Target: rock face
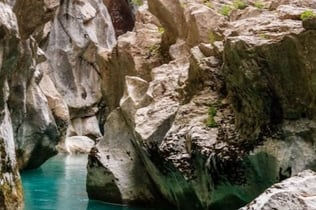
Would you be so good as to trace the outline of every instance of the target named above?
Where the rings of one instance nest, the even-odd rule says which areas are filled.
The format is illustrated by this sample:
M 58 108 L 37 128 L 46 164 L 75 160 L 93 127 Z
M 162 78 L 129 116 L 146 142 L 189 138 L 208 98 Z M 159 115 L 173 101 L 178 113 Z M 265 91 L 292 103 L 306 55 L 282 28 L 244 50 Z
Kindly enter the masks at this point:
M 21 188 L 21 184 L 15 152 L 15 144 L 14 140 L 11 115 L 7 102 L 10 93 L 9 84 L 10 74 L 15 68 L 11 65 L 17 62 L 16 54 L 20 43 L 19 38 L 17 21 L 16 17 L 11 8 L 6 2 L 1 1 L 0 4 L 0 52 L 0 69 L 2 73 L 0 77 L 0 92 L 1 96 L 0 103 L 0 109 L 1 113 L 0 120 L 0 145 L 1 149 L 0 152 L 1 156 L 0 161 L 0 183 L 1 181 L 0 190 L 0 206 L 4 209 L 22 209 L 23 193 Z
M 40 88 L 39 83 L 41 81 L 43 69 L 41 64 L 46 60 L 45 55 L 42 50 L 38 47 L 37 42 L 30 35 L 44 26 L 48 21 L 54 17 L 54 13 L 59 5 L 58 1 L 51 1 L 47 2 L 41 1 L 34 2 L 16 1 L 14 7 L 14 11 L 17 16 L 20 40 L 18 42 L 19 45 L 15 47 L 14 56 L 17 59 L 11 61 L 12 69 L 9 82 L 10 94 L 8 100 L 8 105 L 11 112 L 12 121 L 16 146 L 17 157 L 20 169 L 29 168 L 35 168 L 39 166 L 49 158 L 57 153 L 55 147 L 59 140 L 60 133 L 48 104 L 46 96 Z M 29 24 L 23 24 L 24 19 L 30 17 L 27 11 L 36 10 L 38 13 Z M 25 7 L 31 10 L 24 10 Z
M 104 137 L 96 147 L 91 150 L 88 166 L 87 184 L 88 186 L 87 191 L 90 198 L 101 200 L 112 203 L 151 203 L 154 199 L 153 192 L 153 186 L 139 157 L 131 141 L 133 137 L 131 131 L 125 122 L 124 117 L 119 109 L 112 112 L 108 117 L 105 126 L 106 133 Z
M 316 209 L 315 202 L 315 190 L 316 173 L 310 170 L 305 170 L 297 175 L 287 179 L 280 183 L 274 185 L 269 188 L 262 194 L 248 205 L 239 210 L 248 210 L 283 209 L 312 209 Z
M 249 2 L 245 10 L 237 9 L 231 1 L 214 1 L 212 6 L 202 1 L 172 1 L 156 0 L 148 2 L 149 14 L 146 0 L 136 13 L 135 33 L 126 33 L 118 38 L 117 51 L 98 64 L 106 70 L 101 78 L 119 78 L 119 83 L 111 84 L 112 79 L 102 84 L 103 94 L 112 112 L 107 120 L 116 121 L 129 128 L 128 144 L 133 143 L 131 149 L 138 153 L 146 171 L 162 196 L 180 209 L 237 209 L 253 199 L 274 183 L 296 174 L 305 169 L 315 169 L 313 105 L 313 74 L 315 67 L 315 60 L 311 56 L 315 51 L 314 30 L 304 30 L 299 15 L 309 7 L 313 7 L 310 1 L 265 2 L 263 6 L 272 10 L 263 9 L 253 2 Z M 115 149 L 119 146 L 109 144 L 115 137 L 114 129 L 109 129 L 106 122 L 105 136 L 90 155 L 87 186 L 90 197 L 108 201 L 112 199 L 122 202 L 133 203 L 122 199 L 126 194 L 121 187 L 126 180 L 117 180 L 111 188 L 114 193 L 102 198 L 93 193 L 94 189 L 103 189 L 120 169 L 111 165 L 109 160 L 104 162 L 104 156 L 112 154 L 110 148 Z M 145 57 L 144 49 L 153 39 L 155 33 L 163 36 L 156 36 L 160 41 L 153 42 L 158 50 L 153 50 Z M 147 39 L 142 39 L 141 30 L 150 27 L 152 32 Z M 107 171 L 107 176 L 98 184 L 96 176 Z M 227 5 L 233 9 L 230 13 L 223 15 L 222 8 Z M 122 117 L 112 118 L 119 111 Z M 126 157 L 122 162 L 129 163 Z M 111 94 L 118 90 L 118 94 Z
M 136 1 L 118 0 L 79 0 L 9 1 L 0 0 L 0 115 L 1 177 L 0 204 L 9 209 L 20 209 L 22 197 L 18 169 L 36 168 L 59 150 L 67 153 L 89 152 L 87 186 L 88 198 L 123 204 L 155 203 L 162 200 L 180 209 L 237 209 L 249 202 L 273 184 L 307 169 L 316 169 L 315 138 L 315 91 L 316 45 L 315 18 L 299 19 L 303 11 L 316 9 L 315 1 L 306 0 L 258 1 L 250 0 L 244 5 L 237 1 L 165 0 Z M 291 205 L 293 209 L 301 198 L 295 197 Z M 283 198 L 290 198 L 286 192 Z

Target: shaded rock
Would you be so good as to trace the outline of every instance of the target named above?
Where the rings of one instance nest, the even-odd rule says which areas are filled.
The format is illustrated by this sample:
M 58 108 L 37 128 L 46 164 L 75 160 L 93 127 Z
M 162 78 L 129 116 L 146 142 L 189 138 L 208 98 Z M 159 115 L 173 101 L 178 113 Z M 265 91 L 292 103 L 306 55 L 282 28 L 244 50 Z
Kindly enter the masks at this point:
M 47 56 L 52 67 L 52 69 L 50 73 L 57 89 L 61 94 L 70 108 L 76 108 L 92 106 L 99 101 L 101 97 L 100 92 L 100 71 L 96 63 L 95 57 L 98 49 L 111 49 L 115 43 L 114 31 L 107 11 L 104 5 L 91 2 L 84 2 L 78 3 L 74 2 L 69 5 L 65 2 L 61 7 L 59 13 L 55 18 L 53 27 L 50 36 L 50 40 L 47 51 Z M 96 13 L 96 6 L 98 4 L 100 12 Z M 103 27 L 97 26 L 100 23 Z
M 49 64 L 46 62 L 39 64 L 39 68 L 44 71 L 41 79 L 39 83 L 40 88 L 41 90 L 44 94 L 47 100 L 48 106 L 51 111 L 55 121 L 58 128 L 60 141 L 63 142 L 66 134 L 67 128 L 68 128 L 70 119 L 69 118 L 69 111 L 67 105 L 60 94 L 57 90 L 54 84 L 44 69 L 49 69 Z
M 315 202 L 315 190 L 316 173 L 310 170 L 306 170 L 296 175 L 283 181 L 274 185 L 269 188 L 262 194 L 248 205 L 239 209 L 244 210 L 248 210 L 279 209 L 312 209 L 316 209 Z
M 10 74 L 13 72 L 17 62 L 17 58 L 15 57 L 20 46 L 17 21 L 16 17 L 11 8 L 6 2 L 2 1 L 0 3 L 0 69 L 1 73 L 0 80 L 0 150 L 0 205 L 2 209 L 14 210 L 15 209 L 19 210 L 23 209 L 23 195 L 21 181 L 18 169 L 15 150 L 14 132 L 12 126 L 12 120 L 10 111 L 7 103 L 10 92 L 9 86 Z
M 110 111 L 116 108 L 119 104 L 124 92 L 125 76 L 127 75 L 139 77 L 147 81 L 151 80 L 150 72 L 153 67 L 158 66 L 162 63 L 163 57 L 160 49 L 161 35 L 158 30 L 158 27 L 149 22 L 141 22 L 137 20 L 134 32 L 128 32 L 118 37 L 118 43 L 115 50 L 110 54 L 108 53 L 100 53 L 97 57 L 97 62 L 100 67 L 102 78 L 102 91 L 104 99 Z M 137 18 L 144 17 L 138 11 Z M 147 13 L 146 16 L 153 16 Z
M 179 0 L 171 1 L 173 2 L 166 0 L 154 0 L 152 1 L 148 1 L 149 9 L 150 12 L 157 17 L 164 28 L 165 30 L 164 42 L 168 45 L 175 43 L 176 39 L 179 38 L 185 38 L 187 35 L 187 31 L 186 24 L 183 7 L 182 8 L 181 3 Z
M 160 144 L 162 139 L 161 137 L 169 130 L 172 123 L 175 115 L 179 107 L 179 101 L 181 88 L 185 86 L 185 83 L 188 77 L 189 63 L 185 60 L 181 60 L 180 62 L 172 61 L 171 63 L 163 65 L 152 70 L 153 80 L 150 84 L 148 91 L 148 94 L 152 96 L 154 100 L 149 106 L 142 108 L 138 109 L 136 113 L 135 118 L 136 125 L 135 130 L 145 144 L 152 144 L 150 143 Z
M 41 79 L 41 71 L 37 65 L 45 60 L 45 56 L 38 47 L 35 40 L 31 38 L 19 41 L 20 34 L 17 34 L 17 27 L 14 27 L 11 33 L 14 34 L 15 43 L 6 41 L 6 43 L 10 45 L 11 50 L 7 53 L 11 58 L 8 63 L 4 61 L 3 66 L 7 75 L 10 92 L 7 103 L 11 112 L 13 131 L 14 129 L 14 138 L 16 143 L 17 157 L 20 168 L 33 168 L 37 167 L 50 157 L 56 153 L 55 146 L 59 140 L 58 135 L 58 130 L 54 119 L 48 106 L 46 98 L 38 85 Z M 17 18 L 7 16 L 11 21 L 15 21 Z M 49 20 L 43 19 L 43 25 Z M 3 25 L 7 25 L 6 20 Z M 19 22 L 19 26 L 23 23 Z M 17 2 L 17 5 L 22 2 Z
M 20 110 L 18 111 L 12 111 L 13 127 L 15 130 L 15 136 L 17 153 L 17 157 L 19 162 L 19 166 L 21 169 L 28 168 L 34 168 L 38 167 L 49 158 L 58 153 L 55 147 L 59 140 L 59 133 L 54 119 L 50 110 L 45 96 L 34 82 L 34 79 L 33 82 L 25 91 L 25 95 L 21 98 L 17 98 L 21 90 L 15 88 L 18 86 L 13 86 L 9 101 L 10 106 Z
M 129 204 L 136 203 L 152 203 L 155 198 L 151 182 L 132 142 L 133 138 L 132 132 L 127 125 L 123 116 L 120 110 L 116 108 L 108 117 L 105 126 L 106 132 L 103 139 L 90 151 L 88 166 L 87 185 L 87 190 L 89 198 L 93 199 L 97 199 L 108 202 Z
M 303 21 L 303 27 L 307 30 L 316 30 L 316 17 L 312 18 L 308 18 L 304 20 Z
M 55 15 L 55 13 L 59 6 L 60 1 L 58 0 L 40 0 L 42 1 L 32 0 L 31 1 L 17 0 L 14 6 L 14 11 L 17 17 L 17 18 L 19 25 L 19 31 L 22 38 L 22 39 L 26 39 L 37 29 L 41 27 L 47 22 L 53 19 Z
M 1 165 L 0 174 L 0 202 L 1 208 L 11 210 L 23 210 L 23 196 L 22 185 L 18 169 L 18 165 L 16 160 L 15 151 L 15 146 L 13 133 L 12 124 L 9 111 L 7 107 L 1 110 L 0 137 L 0 146 L 1 162 L 0 167 Z M 0 9 L 3 5 L 0 2 Z
M 114 28 L 115 28 L 115 33 L 117 37 L 127 32 L 128 31 L 132 31 L 134 27 L 134 15 L 132 11 L 132 9 L 127 0 L 104 0 L 104 2 L 108 10 L 112 20 Z
M 50 67 L 47 73 L 50 77 L 63 100 L 67 104 L 72 125 L 73 135 L 88 135 L 95 138 L 101 136 L 99 125 L 95 118 L 99 111 L 99 105 L 102 99 L 101 88 L 101 69 L 97 62 L 97 56 L 98 52 L 110 51 L 116 43 L 114 31 L 110 16 L 104 4 L 100 1 L 90 0 L 92 1 L 64 1 L 60 7 L 59 11 L 54 20 L 50 34 L 46 52 L 51 69 Z M 83 119 L 89 117 L 94 119 L 93 125 L 85 119 Z M 81 129 L 86 126 L 88 128 L 84 131 Z

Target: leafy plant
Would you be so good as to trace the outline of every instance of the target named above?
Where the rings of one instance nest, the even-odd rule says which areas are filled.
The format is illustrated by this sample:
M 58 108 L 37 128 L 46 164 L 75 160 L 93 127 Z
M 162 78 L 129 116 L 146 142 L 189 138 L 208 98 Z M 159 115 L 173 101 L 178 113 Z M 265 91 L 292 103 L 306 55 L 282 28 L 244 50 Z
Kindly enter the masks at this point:
M 311 10 L 307 10 L 303 12 L 302 12 L 300 16 L 300 19 L 303 20 L 308 19 L 314 17 L 316 17 L 316 14 Z
M 217 112 L 216 106 L 215 108 L 213 105 L 211 105 L 208 110 L 208 119 L 206 123 L 207 126 L 210 127 L 217 127 L 218 125 L 215 120 L 214 117 L 216 116 Z
M 244 0 L 234 0 L 233 3 L 234 8 L 239 9 L 244 9 L 248 6 Z
M 131 0 L 134 5 L 139 6 L 143 5 L 143 0 Z
M 260 1 L 256 1 L 254 4 L 255 7 L 259 9 L 263 9 L 264 8 L 264 4 Z
M 220 13 L 225 16 L 229 16 L 229 15 L 232 10 L 232 9 L 229 5 L 225 5 L 221 8 Z

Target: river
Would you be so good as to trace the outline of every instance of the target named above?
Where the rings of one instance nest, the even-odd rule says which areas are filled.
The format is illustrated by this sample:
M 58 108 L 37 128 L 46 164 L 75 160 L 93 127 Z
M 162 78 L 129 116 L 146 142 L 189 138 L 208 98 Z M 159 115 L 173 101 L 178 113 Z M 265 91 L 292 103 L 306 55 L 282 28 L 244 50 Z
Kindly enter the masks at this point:
M 25 201 L 25 210 L 147 210 L 142 208 L 135 208 L 111 205 L 95 201 L 89 201 L 85 188 L 87 155 L 57 155 L 49 160 L 38 169 L 21 172 Z

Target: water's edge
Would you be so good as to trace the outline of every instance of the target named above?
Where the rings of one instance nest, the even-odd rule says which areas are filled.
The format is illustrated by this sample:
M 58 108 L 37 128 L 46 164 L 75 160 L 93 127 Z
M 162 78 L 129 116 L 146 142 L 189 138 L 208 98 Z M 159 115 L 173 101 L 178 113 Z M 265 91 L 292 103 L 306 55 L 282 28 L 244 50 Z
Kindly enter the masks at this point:
M 86 180 L 86 173 L 87 155 L 65 155 L 59 154 L 49 160 L 39 168 L 34 170 L 20 172 L 21 174 L 24 192 L 25 206 L 25 210 L 70 210 L 72 209 L 81 210 L 145 210 L 142 208 L 138 208 L 107 204 L 105 203 L 89 200 L 87 196 L 85 184 Z

